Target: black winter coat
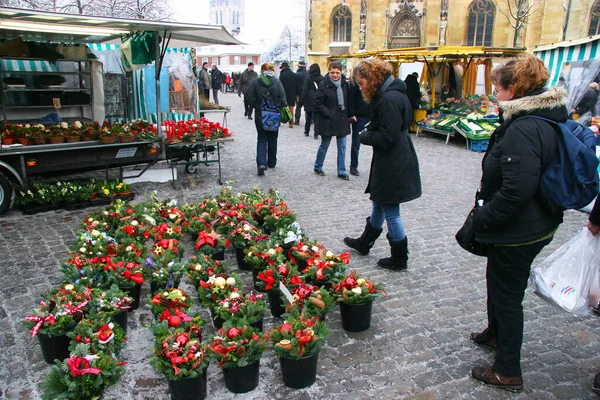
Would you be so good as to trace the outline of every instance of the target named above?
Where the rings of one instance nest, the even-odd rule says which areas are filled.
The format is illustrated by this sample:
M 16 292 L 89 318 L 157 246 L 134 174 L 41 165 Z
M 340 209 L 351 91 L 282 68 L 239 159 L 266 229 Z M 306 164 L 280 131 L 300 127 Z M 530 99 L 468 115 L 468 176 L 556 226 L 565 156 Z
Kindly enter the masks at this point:
M 596 104 L 598 100 L 598 94 L 596 90 L 592 89 L 588 89 L 581 100 L 576 108 L 577 114 L 582 115 L 588 112 L 593 111 Z
M 370 193 L 370 200 L 383 204 L 397 204 L 409 201 L 420 197 L 422 193 L 418 158 L 408 130 L 412 120 L 411 108 L 405 92 L 406 86 L 403 81 L 389 77 L 377 92 L 369 107 L 369 111 L 371 124 L 366 132 L 360 135 L 361 144 L 372 146 L 373 152 L 369 180 L 365 193 Z
M 304 107 L 305 111 L 311 112 L 315 112 L 315 99 L 319 83 L 323 80 L 323 76 L 319 73 L 315 74 L 310 73 L 305 80 L 303 86 L 300 98 L 300 102 Z
M 415 76 L 411 74 L 407 76 L 404 82 L 406 86 L 406 94 L 409 100 L 411 107 L 413 111 L 418 109 L 418 105 L 421 97 L 420 88 L 419 82 Z
M 308 72 L 305 67 L 299 67 L 296 72 L 297 82 L 297 95 L 299 96 L 301 95 L 304 83 L 305 80 L 308 75 Z
M 315 120 L 316 134 L 323 136 L 345 136 L 350 134 L 350 125 L 348 117 L 348 84 L 344 76 L 341 77 L 341 86 L 343 91 L 344 103 L 344 111 L 339 107 L 337 97 L 337 88 L 333 85 L 328 73 L 318 86 L 315 101 Z
M 280 73 L 279 79 L 284 88 L 288 106 L 295 106 L 297 96 L 299 93 L 297 92 L 298 88 L 297 77 L 295 73 L 289 68 L 283 68 Z
M 270 83 L 268 87 L 260 75 L 258 78 L 254 80 L 248 91 L 245 94 L 245 100 L 255 108 L 255 124 L 257 127 L 262 129 L 262 113 L 261 106 L 264 100 L 269 100 L 270 102 L 278 107 L 287 107 L 287 105 L 285 93 L 280 81 L 275 76 L 266 76 Z
M 353 116 L 369 118 L 369 107 L 362 95 L 362 93 L 358 85 L 350 82 L 349 87 L 349 99 L 348 103 L 349 113 L 348 113 L 351 118 Z
M 257 72 L 253 70 L 247 69 L 240 75 L 238 93 L 242 93 L 245 95 L 252 85 L 254 81 L 258 76 Z
M 224 78 L 224 74 L 219 70 L 218 69 L 214 69 L 211 73 L 211 79 L 212 89 L 215 90 L 220 90 L 222 86 L 221 87 Z
M 565 94 L 562 88 L 551 88 L 528 94 L 521 98 L 500 103 L 504 119 L 501 125 L 493 134 L 482 162 L 483 173 L 478 197 L 484 201 L 484 205 L 475 213 L 474 222 L 477 240 L 483 243 L 496 244 L 523 244 L 538 240 L 554 232 L 562 221 L 563 211 L 552 211 L 538 193 L 539 178 L 544 169 L 550 162 L 557 150 L 557 133 L 551 124 L 542 120 L 531 118 L 518 118 L 528 114 L 535 115 L 563 123 L 568 117 Z

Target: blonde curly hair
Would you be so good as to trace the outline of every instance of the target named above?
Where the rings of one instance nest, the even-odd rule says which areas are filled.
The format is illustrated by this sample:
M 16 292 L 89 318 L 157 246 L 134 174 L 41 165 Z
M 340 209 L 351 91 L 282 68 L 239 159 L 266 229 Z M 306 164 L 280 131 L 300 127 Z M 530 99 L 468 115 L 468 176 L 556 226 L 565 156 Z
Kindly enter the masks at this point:
M 354 69 L 353 74 L 353 78 L 356 83 L 358 78 L 365 79 L 368 84 L 366 89 L 362 93 L 365 100 L 368 104 L 372 101 L 377 91 L 392 72 L 392 68 L 388 62 L 380 59 L 371 58 L 362 60 Z

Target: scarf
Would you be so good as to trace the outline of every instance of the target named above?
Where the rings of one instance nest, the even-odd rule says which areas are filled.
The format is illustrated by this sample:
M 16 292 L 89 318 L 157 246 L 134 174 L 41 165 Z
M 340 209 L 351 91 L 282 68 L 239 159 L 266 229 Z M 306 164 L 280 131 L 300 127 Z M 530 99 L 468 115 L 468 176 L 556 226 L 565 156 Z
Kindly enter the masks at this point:
M 265 71 L 261 73 L 263 74 L 262 75 L 268 76 L 275 77 L 275 73 L 272 71 Z
M 340 76 L 340 79 L 337 81 L 330 79 L 331 82 L 336 89 L 337 93 L 337 97 L 338 105 L 342 111 L 345 110 L 344 101 L 343 91 L 341 86 L 342 80 Z

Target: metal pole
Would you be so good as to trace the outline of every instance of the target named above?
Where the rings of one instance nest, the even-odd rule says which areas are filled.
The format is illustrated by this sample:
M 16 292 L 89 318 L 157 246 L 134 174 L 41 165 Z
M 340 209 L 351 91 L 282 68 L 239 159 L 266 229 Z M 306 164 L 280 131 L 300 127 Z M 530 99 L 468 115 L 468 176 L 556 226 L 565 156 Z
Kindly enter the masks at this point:
M 159 133 L 159 136 L 162 135 L 161 124 L 161 107 L 160 86 L 160 79 L 161 61 L 160 63 L 161 55 L 160 38 L 159 31 L 155 31 L 155 80 L 156 96 L 157 129 Z

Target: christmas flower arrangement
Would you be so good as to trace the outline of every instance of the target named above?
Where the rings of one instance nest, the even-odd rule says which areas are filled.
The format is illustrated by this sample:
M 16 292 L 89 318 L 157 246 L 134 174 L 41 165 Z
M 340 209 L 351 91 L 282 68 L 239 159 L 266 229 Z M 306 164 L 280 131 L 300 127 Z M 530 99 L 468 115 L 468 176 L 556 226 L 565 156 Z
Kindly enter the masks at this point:
M 67 279 L 77 283 L 85 284 L 91 287 L 109 288 L 114 284 L 121 288 L 128 288 L 137 284 L 140 285 L 144 283 L 144 278 L 141 267 L 139 263 L 122 261 L 115 257 L 108 256 L 88 257 L 84 257 L 76 254 L 71 256 L 67 264 L 61 264 L 61 270 Z
M 186 269 L 194 287 L 198 287 L 201 280 L 208 281 L 211 276 L 220 274 L 225 272 L 225 267 L 219 260 L 215 260 L 211 257 L 203 254 L 198 254 L 190 257 L 185 264 Z
M 213 310 L 214 318 L 219 318 L 225 321 L 236 321 L 243 318 L 248 324 L 252 324 L 263 318 L 267 308 L 267 306 L 263 299 L 261 294 L 255 294 L 253 290 L 247 295 L 238 290 L 234 289 L 227 297 L 221 300 Z
M 306 266 L 301 272 L 304 276 L 307 282 L 318 284 L 331 283 L 338 282 L 343 279 L 346 274 L 347 266 L 349 264 L 350 256 L 348 252 L 343 253 L 338 256 L 333 252 L 329 250 L 316 253 L 306 261 Z
M 179 258 L 183 257 L 185 250 L 183 243 L 176 239 L 162 239 L 155 242 L 152 248 L 151 253 L 156 256 L 160 257 L 164 255 L 169 251 L 174 253 Z
M 182 227 L 164 222 L 152 227 L 151 231 L 154 239 L 154 241 L 159 241 L 163 239 L 174 239 L 183 240 Z
M 352 271 L 351 273 L 338 283 L 333 285 L 333 291 L 337 301 L 349 304 L 359 304 L 372 301 L 377 297 L 381 295 L 385 295 L 385 292 L 381 286 L 363 277 L 355 271 Z
M 173 252 L 168 250 L 160 257 L 155 255 L 147 257 L 145 264 L 147 268 L 144 269 L 145 277 L 150 280 L 152 285 L 156 290 L 160 290 L 166 288 L 178 287 L 182 276 L 185 271 L 185 267 L 178 256 Z
M 214 308 L 222 300 L 228 297 L 230 293 L 236 289 L 241 290 L 243 283 L 241 279 L 235 274 L 219 273 L 221 274 L 211 275 L 207 281 L 200 280 L 197 293 L 199 299 L 204 306 L 208 308 Z
M 133 300 L 129 297 L 127 293 L 123 291 L 116 285 L 112 285 L 109 289 L 99 288 L 94 288 L 91 292 L 91 301 L 89 302 L 88 315 L 92 316 L 97 315 L 104 314 L 108 316 L 113 316 L 129 309 Z
M 326 338 L 330 332 L 325 323 L 320 321 L 318 317 L 305 319 L 301 317 L 286 320 L 279 326 L 272 328 L 269 334 L 270 346 L 274 351 L 278 357 L 300 358 L 312 355 L 319 351 L 324 343 Z
M 121 224 L 114 231 L 113 237 L 120 245 L 128 246 L 134 242 L 142 247 L 142 246 L 151 235 L 148 231 L 144 223 L 139 221 L 135 218 L 130 218 L 126 217 L 121 219 Z
M 279 283 L 282 282 L 287 287 L 298 285 L 304 282 L 303 281 L 297 269 L 289 263 L 282 263 L 282 264 L 270 266 L 257 274 L 257 287 L 266 291 L 270 291 L 279 288 Z
M 149 328 L 155 339 L 155 343 L 160 343 L 162 339 L 172 334 L 175 328 L 183 331 L 188 332 L 189 338 L 193 338 L 199 341 L 201 340 L 202 327 L 205 322 L 201 316 L 193 314 L 186 314 L 184 318 L 177 315 L 172 315 L 167 318 L 160 319 L 156 322 L 150 325 Z
M 297 221 L 284 228 L 283 227 L 273 231 L 270 235 L 270 240 L 274 243 L 281 245 L 284 250 L 288 253 L 291 248 L 304 238 L 304 233 L 301 228 L 299 223 Z
M 153 315 L 157 318 L 163 314 L 165 310 L 172 310 L 179 309 L 185 312 L 191 305 L 191 300 L 187 294 L 182 290 L 177 288 L 163 290 L 151 297 L 147 303 L 150 307 Z M 170 313 L 174 315 L 176 313 L 172 312 Z
M 326 248 L 322 245 L 316 241 L 310 241 L 305 238 L 302 240 L 297 242 L 288 252 L 288 256 L 291 262 L 295 265 L 301 270 L 304 270 L 306 267 L 306 262 L 309 258 L 313 257 L 320 257 L 319 252 L 326 252 Z
M 155 193 L 152 193 L 150 201 L 140 203 L 136 205 L 136 212 L 153 225 L 156 225 L 165 222 L 171 225 L 181 225 L 185 219 L 185 215 L 177 206 L 177 201 L 173 199 L 163 200 L 157 199 Z
M 252 224 L 248 221 L 240 221 L 234 229 L 230 230 L 228 237 L 233 246 L 237 249 L 244 249 L 256 244 L 261 241 L 269 239 L 269 236 L 265 235 L 261 230 Z
M 176 380 L 197 377 L 204 374 L 209 363 L 209 358 L 207 354 L 208 347 L 202 343 L 187 331 L 181 328 L 179 328 L 167 336 L 158 340 L 154 350 L 154 355 L 150 360 L 150 364 L 160 373 L 164 375 L 169 380 Z
M 253 362 L 260 360 L 266 347 L 265 339 L 262 333 L 258 332 L 252 327 L 245 325 L 237 326 L 231 323 L 226 322 L 223 327 L 219 329 L 218 334 L 208 346 L 211 353 L 211 357 L 217 360 L 220 368 L 228 368 L 243 367 Z
M 252 217 L 258 224 L 262 226 L 264 222 L 264 218 L 270 214 L 270 205 L 278 205 L 283 199 L 276 189 L 270 189 L 267 194 L 257 187 L 253 187 L 250 191 L 242 194 L 239 198 L 245 203 L 246 207 L 251 213 Z
M 24 320 L 24 324 L 26 328 L 31 330 L 30 335 L 33 337 L 39 334 L 51 337 L 61 335 L 70 331 L 83 319 L 91 297 L 91 289 L 80 285 L 76 285 L 72 283 L 68 283 L 63 286 L 48 293 L 31 315 L 27 316 Z
M 89 349 L 90 344 L 79 343 L 69 358 L 53 366 L 43 385 L 44 392 L 42 396 L 42 400 L 52 400 L 61 399 L 66 400 L 99 399 L 107 388 L 117 383 L 125 373 L 124 362 L 120 362 L 111 355 L 100 352 L 96 354 L 92 354 Z
M 283 252 L 283 248 L 280 246 L 275 246 L 269 241 L 262 241 L 253 246 L 245 250 L 244 249 L 245 260 L 254 270 L 259 271 L 265 270 L 270 266 L 278 265 L 285 262 L 285 256 Z
M 103 317 L 91 319 L 84 319 L 76 326 L 74 330 L 68 333 L 67 336 L 72 339 L 69 350 L 73 354 L 80 343 L 89 344 L 88 350 L 90 354 L 97 354 L 101 352 L 105 354 L 116 355 L 123 349 L 126 344 L 125 333 L 123 328 L 112 322 L 110 317 L 103 316 Z
M 195 248 L 196 253 L 208 255 L 214 255 L 218 253 L 222 253 L 225 249 L 231 245 L 228 238 L 219 234 L 213 230 L 203 230 L 198 233 L 198 237 L 196 241 Z
M 336 305 L 336 300 L 331 291 L 319 287 L 303 283 L 294 287 L 290 288 L 290 292 L 293 298 L 293 302 L 286 307 L 286 313 L 302 312 L 305 317 L 309 318 L 317 316 L 321 319 Z

